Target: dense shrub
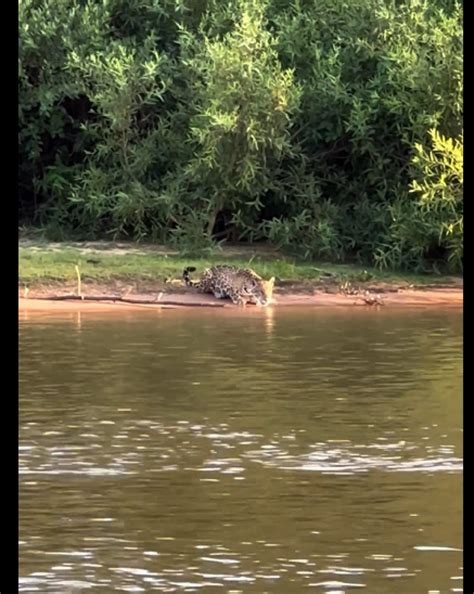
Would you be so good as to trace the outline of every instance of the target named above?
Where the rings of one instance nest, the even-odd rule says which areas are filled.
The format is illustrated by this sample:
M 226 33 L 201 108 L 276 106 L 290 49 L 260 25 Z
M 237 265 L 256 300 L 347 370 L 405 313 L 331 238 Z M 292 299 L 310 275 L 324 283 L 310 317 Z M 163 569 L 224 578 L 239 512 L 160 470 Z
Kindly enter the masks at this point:
M 463 149 L 462 138 L 454 141 L 441 135 L 435 130 L 430 130 L 430 147 L 419 144 L 415 145 L 416 154 L 413 158 L 413 169 L 414 179 L 411 184 L 410 191 L 416 199 L 397 202 L 389 207 L 391 219 L 386 232 L 385 246 L 377 249 L 375 260 L 385 265 L 384 259 L 390 258 L 390 262 L 399 267 L 417 267 L 420 262 L 433 261 L 435 266 L 441 249 L 447 255 L 448 267 L 453 270 L 462 270 L 463 256 L 463 226 L 462 203 L 463 168 Z
M 23 222 L 41 225 L 56 235 L 104 236 L 109 234 L 177 243 L 186 249 L 201 249 L 220 239 L 272 241 L 304 257 L 338 259 L 354 257 L 386 267 L 425 268 L 446 263 L 454 270 L 462 269 L 462 8 L 453 0 L 302 0 L 290 3 L 279 0 L 237 0 L 227 3 L 209 0 L 20 0 L 19 122 L 20 152 L 20 215 Z

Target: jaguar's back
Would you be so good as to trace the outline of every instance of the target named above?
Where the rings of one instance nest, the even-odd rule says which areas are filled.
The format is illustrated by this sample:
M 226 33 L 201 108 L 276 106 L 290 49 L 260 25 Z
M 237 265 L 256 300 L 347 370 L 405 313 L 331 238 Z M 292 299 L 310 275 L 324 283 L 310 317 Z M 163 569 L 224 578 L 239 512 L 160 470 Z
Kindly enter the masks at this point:
M 207 293 L 211 293 L 217 298 L 230 298 L 234 304 L 244 305 L 248 302 L 252 302 L 261 305 L 268 305 L 272 298 L 274 278 L 266 281 L 259 276 L 253 271 L 249 269 L 238 268 L 230 265 L 219 265 L 205 270 L 199 281 L 191 281 L 189 273 L 196 269 L 192 267 L 186 268 L 183 273 L 183 277 L 187 286 L 193 286 L 202 292 Z

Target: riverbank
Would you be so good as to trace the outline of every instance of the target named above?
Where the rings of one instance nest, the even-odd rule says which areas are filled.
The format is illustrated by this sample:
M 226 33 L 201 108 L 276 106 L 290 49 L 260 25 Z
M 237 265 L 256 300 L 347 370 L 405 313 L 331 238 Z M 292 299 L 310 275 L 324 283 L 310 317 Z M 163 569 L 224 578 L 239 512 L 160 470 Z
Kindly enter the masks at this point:
M 401 290 L 383 297 L 377 295 L 378 301 L 372 303 L 364 298 L 339 294 L 317 294 L 311 295 L 291 294 L 276 295 L 273 306 L 281 307 L 287 306 L 346 307 L 356 306 L 415 307 L 441 307 L 462 308 L 463 304 L 462 290 L 456 289 L 423 289 L 421 290 Z M 116 301 L 58 300 L 27 298 L 19 298 L 19 311 L 65 312 L 78 311 L 85 312 L 106 312 L 124 310 L 130 311 L 135 310 L 171 308 L 210 307 L 236 308 L 229 302 L 216 302 L 211 296 L 172 294 L 167 294 L 162 303 L 148 303 L 143 296 L 143 303 L 132 303 Z M 137 302 L 141 298 L 136 296 Z M 247 307 L 253 309 L 252 305 Z
M 199 294 L 183 286 L 181 275 L 183 268 L 188 265 L 196 266 L 198 272 L 209 266 L 220 263 L 229 263 L 242 267 L 250 267 L 264 278 L 276 276 L 273 306 L 358 306 L 463 307 L 463 280 L 459 277 L 400 274 L 384 272 L 356 265 L 300 262 L 285 257 L 272 248 L 247 246 L 229 247 L 205 258 L 184 258 L 177 253 L 160 246 L 105 242 L 75 243 L 60 244 L 35 241 L 21 241 L 19 251 L 19 311 L 108 311 L 195 307 L 215 307 L 236 308 L 229 300 L 215 300 L 212 296 Z

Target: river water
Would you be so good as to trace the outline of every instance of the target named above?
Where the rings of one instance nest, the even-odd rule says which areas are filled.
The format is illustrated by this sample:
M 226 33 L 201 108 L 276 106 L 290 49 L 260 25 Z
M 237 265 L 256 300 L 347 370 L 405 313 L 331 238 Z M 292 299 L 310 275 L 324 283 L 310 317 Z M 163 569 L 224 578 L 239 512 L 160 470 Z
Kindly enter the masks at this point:
M 462 313 L 453 311 L 329 310 L 254 310 L 244 312 L 174 311 L 98 315 L 77 313 L 51 317 L 22 313 L 20 324 L 20 592 L 208 592 L 297 594 L 301 592 L 396 594 L 462 592 Z

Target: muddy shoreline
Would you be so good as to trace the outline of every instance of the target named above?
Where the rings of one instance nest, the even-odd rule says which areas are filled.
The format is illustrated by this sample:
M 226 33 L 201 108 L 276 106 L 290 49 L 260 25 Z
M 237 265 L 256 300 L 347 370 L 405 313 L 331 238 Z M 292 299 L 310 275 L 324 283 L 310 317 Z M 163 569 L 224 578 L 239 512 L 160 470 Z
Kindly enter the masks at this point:
M 136 286 L 123 283 L 112 282 L 105 284 L 83 284 L 82 289 L 83 299 L 66 297 L 78 295 L 74 284 L 54 283 L 34 287 L 25 294 L 24 290 L 19 289 L 19 311 L 65 312 L 78 311 L 85 312 L 136 311 L 164 309 L 194 309 L 202 307 L 229 311 L 238 308 L 228 300 L 217 300 L 213 296 L 196 293 L 179 287 L 151 284 Z M 305 283 L 289 283 L 276 288 L 272 307 L 307 306 L 316 307 L 374 307 L 378 308 L 393 307 L 414 307 L 463 308 L 463 285 L 418 287 L 381 284 L 376 285 L 364 284 L 353 286 L 340 286 Z M 260 309 L 255 306 L 247 305 L 246 310 Z M 119 299 L 130 299 L 130 303 Z

